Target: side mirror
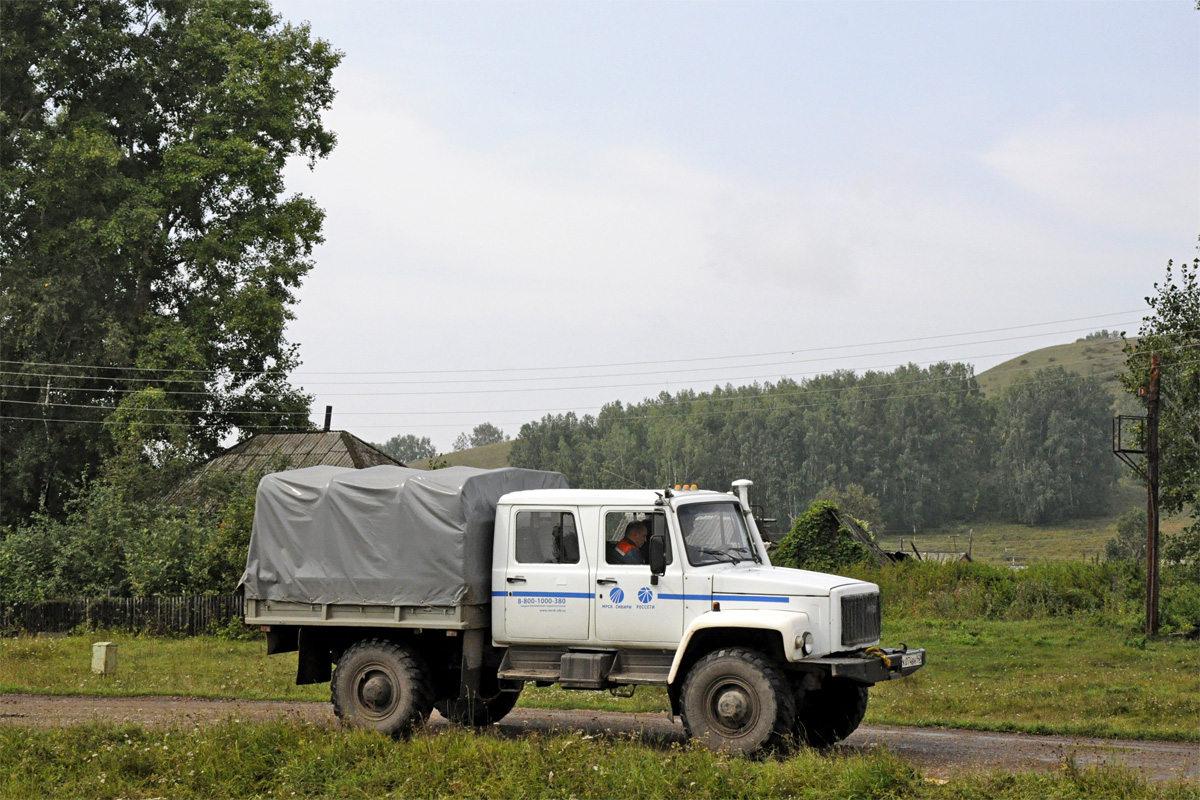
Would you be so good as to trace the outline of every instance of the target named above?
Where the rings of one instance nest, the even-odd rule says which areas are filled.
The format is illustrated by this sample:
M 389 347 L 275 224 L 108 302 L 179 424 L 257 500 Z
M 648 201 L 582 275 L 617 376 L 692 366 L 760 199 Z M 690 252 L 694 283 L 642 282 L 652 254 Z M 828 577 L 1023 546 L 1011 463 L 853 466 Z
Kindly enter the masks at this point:
M 665 573 L 666 564 L 665 545 L 665 539 L 662 533 L 656 533 L 649 538 L 648 545 L 648 559 L 651 570 L 652 578 L 651 585 L 657 585 L 657 578 Z

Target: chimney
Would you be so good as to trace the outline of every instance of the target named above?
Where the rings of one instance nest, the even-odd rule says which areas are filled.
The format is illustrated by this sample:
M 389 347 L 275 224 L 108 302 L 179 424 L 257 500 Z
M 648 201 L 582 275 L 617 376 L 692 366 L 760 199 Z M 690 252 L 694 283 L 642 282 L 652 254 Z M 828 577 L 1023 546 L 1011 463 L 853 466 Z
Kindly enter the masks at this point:
M 324 431 L 329 432 L 331 428 L 331 422 L 333 406 L 327 404 L 325 412 Z

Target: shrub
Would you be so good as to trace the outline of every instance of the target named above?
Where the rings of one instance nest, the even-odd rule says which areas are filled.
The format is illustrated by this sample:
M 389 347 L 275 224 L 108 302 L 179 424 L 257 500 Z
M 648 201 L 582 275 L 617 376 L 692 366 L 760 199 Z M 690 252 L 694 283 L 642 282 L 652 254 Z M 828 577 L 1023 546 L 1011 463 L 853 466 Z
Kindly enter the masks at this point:
M 1117 525 L 1117 535 L 1105 544 L 1105 558 L 1110 561 L 1146 561 L 1147 523 L 1146 511 L 1142 509 L 1134 509 L 1120 515 Z
M 870 554 L 866 547 L 852 538 L 848 530 L 839 523 L 837 516 L 837 506 L 832 502 L 820 500 L 813 503 L 807 511 L 797 519 L 791 530 L 782 540 L 772 562 L 780 566 L 836 573 L 856 564 L 869 560 Z

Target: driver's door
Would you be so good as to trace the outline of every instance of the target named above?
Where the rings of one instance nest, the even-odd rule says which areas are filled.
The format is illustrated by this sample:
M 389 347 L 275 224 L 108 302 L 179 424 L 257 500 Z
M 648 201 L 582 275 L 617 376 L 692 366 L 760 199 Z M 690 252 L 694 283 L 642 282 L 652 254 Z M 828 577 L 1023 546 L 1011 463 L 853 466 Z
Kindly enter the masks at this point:
M 600 513 L 605 535 L 599 538 L 600 552 L 595 555 L 595 634 L 601 642 L 653 644 L 675 646 L 682 634 L 684 592 L 682 564 L 675 554 L 665 515 L 662 511 L 613 508 L 603 508 Z M 625 527 L 636 519 L 644 520 L 650 527 L 651 535 L 664 535 L 668 544 L 666 573 L 655 584 L 651 580 L 651 572 L 648 564 L 617 563 L 616 544 L 623 538 Z

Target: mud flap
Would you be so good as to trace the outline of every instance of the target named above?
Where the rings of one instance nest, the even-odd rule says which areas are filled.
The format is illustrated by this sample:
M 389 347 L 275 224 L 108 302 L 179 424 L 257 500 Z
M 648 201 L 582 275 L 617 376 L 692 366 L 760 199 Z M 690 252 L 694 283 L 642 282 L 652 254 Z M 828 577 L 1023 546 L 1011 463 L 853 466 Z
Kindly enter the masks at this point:
M 298 651 L 299 649 L 296 683 L 298 685 L 329 682 L 332 676 L 332 662 L 330 649 L 321 636 L 301 627 L 297 636 Z
M 485 638 L 486 630 L 478 628 L 463 631 L 462 644 L 462 656 L 459 694 L 459 698 L 468 699 L 478 695 L 480 688 L 483 665 Z

